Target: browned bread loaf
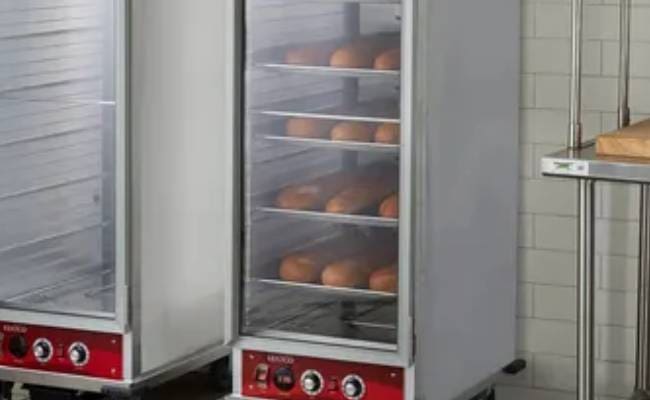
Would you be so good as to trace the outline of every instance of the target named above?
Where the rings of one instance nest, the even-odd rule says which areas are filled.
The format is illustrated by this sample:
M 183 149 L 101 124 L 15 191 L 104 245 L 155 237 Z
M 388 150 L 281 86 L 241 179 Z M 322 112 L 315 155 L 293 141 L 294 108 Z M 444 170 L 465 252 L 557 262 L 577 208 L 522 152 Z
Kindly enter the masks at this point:
M 386 198 L 381 204 L 379 208 L 379 216 L 387 218 L 399 218 L 399 196 L 395 193 Z
M 391 293 L 397 293 L 398 287 L 398 269 L 396 265 L 392 265 L 380 268 L 374 271 L 371 275 L 369 281 L 369 287 L 371 290 Z
M 374 62 L 374 68 L 378 70 L 399 70 L 401 67 L 401 49 L 397 48 L 393 48 L 385 51 L 379 54 L 376 58 Z
M 400 144 L 400 126 L 397 124 L 385 123 L 378 126 L 375 132 L 374 137 L 374 141 L 378 143 L 391 144 Z
M 335 122 L 324 120 L 301 118 L 289 118 L 286 123 L 286 135 L 292 137 L 316 139 L 328 137 L 333 126 Z
M 355 122 L 342 122 L 335 125 L 332 129 L 330 134 L 331 140 L 342 141 L 347 141 L 370 142 L 372 139 L 373 134 L 371 125 L 365 123 Z

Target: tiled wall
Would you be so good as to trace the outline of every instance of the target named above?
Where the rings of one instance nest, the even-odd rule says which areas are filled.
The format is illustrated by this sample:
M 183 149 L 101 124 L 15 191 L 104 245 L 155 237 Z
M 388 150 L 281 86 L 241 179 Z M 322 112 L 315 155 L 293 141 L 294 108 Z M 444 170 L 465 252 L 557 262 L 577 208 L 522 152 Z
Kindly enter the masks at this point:
M 522 0 L 522 53 L 521 152 L 520 259 L 519 280 L 520 284 L 518 349 L 529 362 L 529 369 L 522 376 L 506 380 L 498 392 L 498 400 L 561 400 L 574 398 L 576 352 L 575 313 L 576 183 L 569 181 L 540 177 L 539 156 L 565 146 L 568 124 L 570 49 L 570 0 Z M 634 329 L 636 314 L 636 258 L 638 243 L 638 187 L 602 183 L 597 190 L 597 293 L 596 368 L 597 390 L 601 400 L 622 398 L 630 394 L 634 383 Z M 584 58 L 584 123 L 587 136 L 592 137 L 598 132 L 615 128 L 617 101 L 616 79 L 618 68 L 618 0 L 586 0 Z M 650 112 L 650 0 L 631 0 L 636 4 L 633 12 L 632 107 L 635 120 Z

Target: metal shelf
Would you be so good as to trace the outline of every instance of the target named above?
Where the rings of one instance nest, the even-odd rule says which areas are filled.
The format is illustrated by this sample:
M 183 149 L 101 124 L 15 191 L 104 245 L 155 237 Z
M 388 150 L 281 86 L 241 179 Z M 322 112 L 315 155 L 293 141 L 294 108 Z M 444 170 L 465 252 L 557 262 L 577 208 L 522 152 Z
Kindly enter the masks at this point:
M 370 152 L 391 153 L 398 154 L 400 150 L 400 146 L 398 145 L 377 143 L 345 141 L 337 141 L 326 139 L 318 139 L 300 138 L 277 135 L 265 135 L 264 139 L 275 142 L 305 147 L 312 147 L 364 152 Z
M 395 298 L 398 296 L 395 293 L 383 292 L 366 289 L 335 287 L 326 286 L 321 284 L 313 284 L 292 282 L 275 279 L 262 279 L 252 278 L 251 281 L 269 285 L 273 285 L 279 287 L 301 289 L 321 292 L 343 297 L 381 298 Z
M 319 66 L 297 65 L 277 63 L 263 63 L 258 65 L 260 67 L 278 72 L 291 73 L 299 73 L 332 77 L 355 78 L 385 78 L 398 79 L 401 75 L 400 70 L 385 70 L 369 69 L 347 68 L 341 68 L 326 66 Z
M 332 223 L 374 227 L 393 228 L 398 228 L 399 223 L 398 219 L 374 216 L 360 215 L 337 214 L 315 211 L 309 211 L 282 209 L 271 207 L 260 207 L 259 211 L 273 215 L 309 220 Z
M 547 176 L 584 179 L 585 178 L 601 180 L 640 183 L 650 183 L 650 160 L 634 158 L 604 156 L 596 155 L 595 144 L 589 142 L 589 146 L 579 150 L 563 150 L 542 158 L 542 173 Z
M 340 4 L 344 4 L 348 3 L 353 4 L 376 4 L 397 5 L 401 5 L 403 0 L 279 0 L 281 1 L 275 0 L 276 2 L 285 3 L 289 2 L 293 2 L 301 4 L 308 3 L 319 3 Z M 270 1 L 265 0 L 267 4 Z
M 398 109 L 397 103 L 388 99 L 379 99 L 358 104 L 356 107 L 332 106 L 316 106 L 311 109 L 304 110 L 304 104 L 312 104 L 308 101 L 314 101 L 314 98 L 304 100 L 297 102 L 293 101 L 283 102 L 263 109 L 253 110 L 253 111 L 263 115 L 281 117 L 305 118 L 341 121 L 353 121 L 360 122 L 400 124 L 399 110 L 396 115 L 387 115 L 381 111 Z M 327 101 L 324 96 L 321 102 Z M 319 101 L 318 96 L 315 100 Z

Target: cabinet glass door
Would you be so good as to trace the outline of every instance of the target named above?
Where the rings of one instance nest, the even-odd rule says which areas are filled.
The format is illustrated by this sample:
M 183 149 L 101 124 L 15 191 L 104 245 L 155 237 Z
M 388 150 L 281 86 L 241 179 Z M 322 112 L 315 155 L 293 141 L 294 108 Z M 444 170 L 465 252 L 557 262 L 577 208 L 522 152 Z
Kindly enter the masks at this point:
M 0 307 L 110 317 L 115 313 L 115 180 L 115 145 L 116 113 L 115 66 L 116 0 L 0 0 Z
M 242 335 L 291 339 L 393 350 L 397 350 L 398 336 L 399 229 L 401 61 L 401 1 L 277 0 L 246 0 L 245 5 L 244 141 L 245 179 L 245 249 L 242 276 Z

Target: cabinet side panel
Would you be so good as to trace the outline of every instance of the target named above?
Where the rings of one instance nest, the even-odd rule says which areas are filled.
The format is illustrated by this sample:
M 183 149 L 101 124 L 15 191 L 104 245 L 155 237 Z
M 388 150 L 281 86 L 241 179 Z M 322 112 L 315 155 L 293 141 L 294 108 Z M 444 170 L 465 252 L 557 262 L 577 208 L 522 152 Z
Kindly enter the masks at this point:
M 134 328 L 140 339 L 140 371 L 145 372 L 182 358 L 207 346 L 224 344 L 224 333 L 226 268 L 232 268 L 233 148 L 232 118 L 226 109 L 233 97 L 227 92 L 228 40 L 227 2 L 210 0 L 140 0 L 132 2 L 132 77 L 132 193 L 134 289 Z
M 416 212 L 416 329 L 417 333 L 416 376 L 418 399 L 447 400 L 459 398 L 469 389 L 495 374 L 513 359 L 515 351 L 516 275 L 518 192 L 519 2 L 514 0 L 475 1 L 468 0 L 417 0 L 416 19 L 414 129 L 416 135 L 415 158 L 417 202 Z

